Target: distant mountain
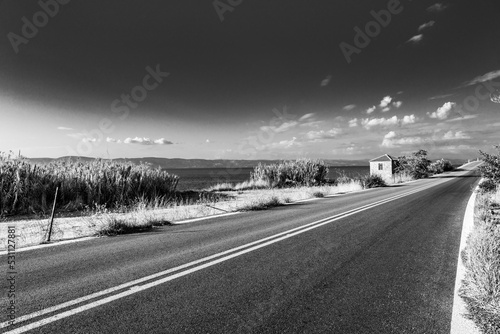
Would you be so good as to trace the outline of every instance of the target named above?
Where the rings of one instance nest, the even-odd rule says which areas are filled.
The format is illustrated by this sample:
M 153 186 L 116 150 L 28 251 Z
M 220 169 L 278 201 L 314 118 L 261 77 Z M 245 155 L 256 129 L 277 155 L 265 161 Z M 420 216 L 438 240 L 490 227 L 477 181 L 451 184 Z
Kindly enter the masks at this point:
M 201 168 L 252 168 L 256 166 L 260 163 L 265 164 L 269 164 L 276 163 L 283 160 L 232 160 L 216 159 L 212 160 L 204 159 L 192 159 L 170 158 L 145 157 L 143 158 L 125 158 L 113 159 L 114 161 L 125 162 L 127 161 L 136 164 L 142 163 L 141 162 L 150 164 L 155 168 L 159 167 L 165 169 Z M 369 166 L 368 160 L 346 160 L 324 159 L 323 161 L 329 166 L 334 167 L 357 166 Z M 92 161 L 96 158 L 67 156 L 68 157 L 52 158 L 30 158 L 29 160 L 35 163 L 47 163 L 56 160 L 65 160 L 69 159 L 75 161 L 79 159 L 85 161 Z M 468 161 L 464 159 L 447 159 L 454 165 L 460 165 Z
M 141 162 L 150 164 L 155 168 L 159 167 L 165 169 L 199 168 L 252 168 L 256 166 L 260 163 L 265 164 L 269 164 L 276 163 L 283 160 L 231 160 L 217 159 L 213 160 L 203 159 L 192 159 L 170 158 L 145 157 L 143 158 L 125 158 L 113 159 L 114 161 L 125 162 L 127 161 L 136 164 L 142 163 Z M 335 160 L 327 159 L 323 161 L 330 166 L 367 166 L 369 165 L 367 160 Z M 95 158 L 83 157 L 65 156 L 67 157 L 53 158 L 30 158 L 29 160 L 33 162 L 42 164 L 57 160 L 70 160 L 75 161 L 79 159 L 83 161 L 91 161 Z

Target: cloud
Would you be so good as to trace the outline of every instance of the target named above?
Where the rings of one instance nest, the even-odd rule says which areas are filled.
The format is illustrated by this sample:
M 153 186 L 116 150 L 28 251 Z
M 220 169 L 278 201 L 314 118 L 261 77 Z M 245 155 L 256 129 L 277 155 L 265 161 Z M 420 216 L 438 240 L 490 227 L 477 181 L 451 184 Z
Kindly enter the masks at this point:
M 407 42 L 408 43 L 413 43 L 415 44 L 421 42 L 423 38 L 423 34 L 418 34 L 420 35 L 416 35 L 410 38 Z
M 85 142 L 96 142 L 99 140 L 95 138 L 83 138 L 82 141 Z
M 398 120 L 397 116 L 393 116 L 392 118 L 379 118 L 367 119 L 363 119 L 362 118 L 361 123 L 364 128 L 369 129 L 375 126 L 385 126 L 396 125 L 398 124 Z
M 456 95 L 454 94 L 444 94 L 442 95 L 437 95 L 429 98 L 429 100 L 432 100 L 445 98 L 450 97 Z
M 400 108 L 402 106 L 403 102 L 401 101 L 396 101 L 392 103 L 393 106 L 397 108 Z
M 397 137 L 396 132 L 392 131 L 385 135 L 381 144 L 381 146 L 391 148 L 400 146 L 405 145 L 410 145 L 421 144 L 426 141 L 420 137 L 413 137 L 395 138 Z
M 472 138 L 468 135 L 467 135 L 462 131 L 458 131 L 454 132 L 451 130 L 442 135 L 444 140 L 464 139 L 469 139 Z
M 419 26 L 418 30 L 419 32 L 425 29 L 432 27 L 435 23 L 436 22 L 432 20 L 430 21 L 425 23 Z
M 121 142 L 121 140 L 117 140 L 117 139 L 109 137 L 108 138 L 107 136 L 106 141 L 112 143 L 116 143 L 120 144 Z
M 427 8 L 427 11 L 432 12 L 439 12 L 443 11 L 448 8 L 448 6 L 443 4 L 444 3 L 437 3 L 433 5 L 432 5 Z
M 376 110 L 376 106 L 373 106 L 371 107 L 366 110 L 367 114 L 371 114 L 372 113 Z
M 385 108 L 389 106 L 389 105 L 392 101 L 392 97 L 390 96 L 385 96 L 381 101 L 379 105 L 381 108 Z
M 470 114 L 468 115 L 464 115 L 464 116 L 451 119 L 446 120 L 446 122 L 453 122 L 466 120 L 470 119 L 474 119 L 478 117 L 480 115 L 478 114 Z
M 308 113 L 299 118 L 299 121 L 303 121 L 311 118 L 314 117 L 315 113 Z
M 307 139 L 311 140 L 328 139 L 332 139 L 337 138 L 341 133 L 342 135 L 342 129 L 338 128 L 333 128 L 332 130 L 326 131 L 322 130 L 318 131 L 309 131 L 306 135 Z
M 404 116 L 401 120 L 401 124 L 404 125 L 410 124 L 414 124 L 416 121 L 417 120 L 415 116 L 412 114 L 413 115 L 408 115 Z
M 480 76 L 478 76 L 471 80 L 463 84 L 463 86 L 469 86 L 473 85 L 487 81 L 489 81 L 497 78 L 500 77 L 500 70 L 496 70 L 498 71 L 492 71 Z
M 356 118 L 353 119 L 348 121 L 348 126 L 351 127 L 357 127 L 358 125 L 358 119 Z
M 456 105 L 456 103 L 452 102 L 446 102 L 443 106 L 438 108 L 435 112 L 431 113 L 428 112 L 427 115 L 431 118 L 433 118 L 441 120 L 447 119 L 452 110 Z
M 394 116 L 390 118 L 386 118 L 382 117 L 383 118 L 363 119 L 361 121 L 361 125 L 367 129 L 371 129 L 372 127 L 379 126 L 387 127 L 387 126 L 412 124 L 416 122 L 417 118 L 413 114 L 411 115 L 407 115 L 400 119 L 399 120 L 397 116 Z
M 323 79 L 321 83 L 321 87 L 325 87 L 326 86 L 330 83 L 332 77 L 333 76 L 329 75 L 324 79 Z
M 70 131 L 75 129 L 67 127 L 59 126 L 61 127 L 57 127 L 58 130 L 65 131 Z
M 343 107 L 343 110 L 345 110 L 349 111 L 357 107 L 355 106 L 357 105 L 351 104 L 349 105 L 347 105 Z
M 297 121 L 287 121 L 289 122 L 284 122 L 279 126 L 263 126 L 259 128 L 263 131 L 272 131 L 278 133 L 286 132 L 287 131 L 293 128 L 299 124 L 299 122 Z
M 152 140 L 149 138 L 144 137 L 140 138 L 141 137 L 129 138 L 131 137 L 127 138 L 123 141 L 125 144 L 129 144 L 150 145 L 168 145 L 173 144 L 172 142 L 168 141 L 164 138 L 161 138 L 156 140 Z

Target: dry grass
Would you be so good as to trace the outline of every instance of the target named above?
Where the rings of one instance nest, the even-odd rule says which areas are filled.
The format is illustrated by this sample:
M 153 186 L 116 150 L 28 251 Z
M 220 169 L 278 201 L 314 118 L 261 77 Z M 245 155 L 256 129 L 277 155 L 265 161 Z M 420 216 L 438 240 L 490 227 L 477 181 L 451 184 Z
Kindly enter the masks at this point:
M 500 190 L 493 193 L 487 192 L 480 192 L 476 200 L 476 207 L 474 228 L 467 241 L 467 246 L 462 255 L 466 269 L 466 275 L 461 288 L 460 294 L 466 302 L 471 317 L 484 333 L 500 333 L 500 222 L 499 218 L 500 196 Z
M 203 196 L 195 201 L 187 200 L 165 206 L 165 202 L 161 200 L 151 201 L 139 201 L 125 212 L 116 213 L 110 212 L 106 209 L 97 210 L 89 216 L 68 218 L 56 218 L 54 222 L 54 231 L 51 239 L 55 241 L 95 235 L 112 235 L 135 232 L 148 231 L 155 227 L 194 218 L 198 218 L 228 212 L 233 212 L 249 210 L 260 210 L 315 197 L 323 197 L 336 194 L 363 190 L 359 181 L 350 181 L 350 182 L 334 186 L 301 187 L 293 188 L 247 190 L 236 193 L 232 191 L 228 192 L 232 197 L 224 196 L 220 198 Z M 48 226 L 47 219 L 41 220 L 17 221 L 6 224 L 0 224 L 0 243 L 5 246 L 6 242 L 2 238 L 8 234 L 2 230 L 9 225 L 15 225 L 18 236 L 18 247 L 39 244 L 45 241 Z

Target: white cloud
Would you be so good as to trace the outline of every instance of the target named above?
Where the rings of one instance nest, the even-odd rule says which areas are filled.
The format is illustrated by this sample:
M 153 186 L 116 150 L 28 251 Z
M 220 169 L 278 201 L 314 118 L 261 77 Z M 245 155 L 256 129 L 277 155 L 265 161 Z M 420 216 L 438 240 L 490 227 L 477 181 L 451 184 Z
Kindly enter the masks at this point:
M 415 116 L 413 114 L 411 115 L 405 115 L 401 120 L 401 124 L 403 125 L 410 124 L 414 124 L 416 121 L 417 120 Z
M 419 26 L 418 31 L 421 31 L 428 28 L 432 27 L 435 23 L 436 22 L 432 20 L 430 21 L 425 23 Z
M 324 79 L 323 79 L 321 83 L 321 87 L 327 86 L 329 84 L 332 77 L 333 76 L 329 75 Z
M 386 107 L 382 109 L 382 112 L 385 112 L 390 111 L 391 108 L 390 107 Z
M 462 131 L 458 131 L 454 132 L 451 130 L 450 130 L 443 135 L 443 139 L 447 140 L 460 139 L 470 139 L 470 136 L 469 136 Z
M 448 8 L 448 6 L 443 4 L 444 3 L 435 3 L 437 4 L 432 5 L 427 8 L 427 11 L 434 12 L 440 12 Z
M 389 106 L 392 101 L 392 97 L 390 96 L 385 96 L 381 101 L 379 105 L 381 108 L 385 108 Z
M 392 103 L 393 106 L 397 108 L 400 108 L 402 106 L 403 102 L 401 101 L 396 101 Z
M 480 76 L 478 76 L 473 79 L 472 80 L 465 83 L 464 82 L 464 86 L 468 86 L 473 85 L 487 81 L 489 81 L 497 78 L 500 77 L 500 70 L 496 70 L 498 71 L 492 71 Z
M 376 106 L 373 106 L 371 107 L 366 110 L 367 114 L 371 114 L 372 113 L 376 110 Z
M 63 131 L 68 131 L 73 130 L 75 129 L 67 127 L 59 126 L 61 127 L 57 127 L 57 129 Z
M 168 141 L 164 138 L 156 139 L 158 140 L 153 140 L 149 138 L 144 137 L 140 138 L 141 137 L 129 138 L 131 137 L 127 138 L 123 141 L 126 144 L 130 144 L 151 145 L 168 145 L 173 144 L 172 142 Z
M 415 44 L 420 42 L 423 38 L 423 34 L 418 34 L 420 35 L 416 35 L 410 38 L 407 42 L 408 43 L 413 43 Z
M 415 123 L 418 119 L 413 114 L 411 115 L 405 115 L 404 117 L 400 119 L 396 116 L 394 116 L 390 118 L 374 118 L 370 119 L 366 118 L 367 119 L 361 119 L 361 125 L 367 129 L 369 130 L 371 128 L 377 126 L 382 126 L 384 127 L 396 125 L 404 125 L 411 124 Z
M 167 140 L 164 138 L 159 138 L 161 139 L 154 140 L 154 144 L 161 145 L 169 145 L 173 144 L 172 142 Z
M 358 119 L 356 118 L 353 119 L 348 121 L 349 128 L 350 127 L 357 127 L 358 125 Z
M 478 118 L 479 114 L 468 114 L 470 115 L 465 115 L 461 117 L 450 119 L 446 120 L 446 122 L 453 122 L 466 120 Z
M 438 108 L 435 112 L 431 113 L 428 112 L 427 115 L 431 118 L 433 118 L 441 120 L 447 119 L 452 110 L 456 105 L 456 103 L 452 102 L 447 102 L 443 104 L 443 106 Z
M 99 140 L 95 138 L 83 138 L 82 141 L 85 142 L 96 142 Z
M 120 144 L 121 142 L 121 140 L 117 140 L 117 139 L 109 137 L 108 138 L 107 136 L 106 141 L 112 143 L 116 143 Z
M 343 110 L 345 110 L 349 111 L 357 107 L 355 106 L 357 105 L 351 104 L 349 105 L 347 105 L 343 107 Z
M 389 148 L 396 147 L 406 145 L 414 145 L 423 143 L 425 140 L 420 137 L 410 137 L 396 138 L 397 136 L 395 132 L 391 131 L 384 136 L 381 146 L 386 147 L 391 147 Z
M 333 128 L 332 130 L 326 131 L 322 130 L 318 131 L 309 131 L 306 135 L 306 136 L 309 140 L 328 139 L 332 139 L 336 138 L 342 133 L 342 129 L 338 128 Z
M 398 124 L 398 120 L 397 116 L 393 116 L 392 118 L 379 118 L 367 119 L 363 119 L 362 118 L 361 123 L 364 128 L 369 129 L 375 126 L 385 126 L 396 125 Z
M 385 139 L 391 139 L 396 137 L 396 133 L 393 131 L 391 131 L 385 135 L 384 138 Z
M 308 113 L 299 118 L 299 121 L 303 121 L 308 119 L 314 117 L 315 113 Z

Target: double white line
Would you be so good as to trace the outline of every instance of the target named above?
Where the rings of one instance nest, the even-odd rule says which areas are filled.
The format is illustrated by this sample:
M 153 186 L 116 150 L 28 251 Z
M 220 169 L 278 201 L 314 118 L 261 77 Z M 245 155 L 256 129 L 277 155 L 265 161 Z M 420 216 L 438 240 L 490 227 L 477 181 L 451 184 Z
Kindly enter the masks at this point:
M 86 311 L 173 280 L 212 266 L 217 264 L 295 236 L 358 213 L 416 193 L 432 187 L 437 184 L 436 183 L 420 187 L 413 190 L 372 203 L 329 217 L 298 227 L 283 232 L 222 252 L 163 271 L 85 296 L 57 305 L 32 313 L 16 318 L 15 322 L 18 324 L 58 311 L 69 308 L 68 310 L 48 316 L 39 320 L 11 330 L 4 333 L 22 333 L 79 313 Z M 5 328 L 9 326 L 8 322 L 4 322 L 0 324 L 0 329 Z

